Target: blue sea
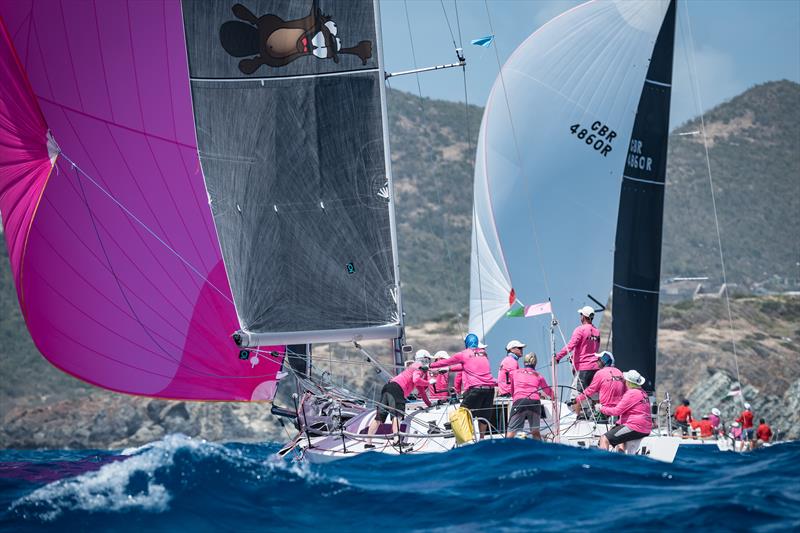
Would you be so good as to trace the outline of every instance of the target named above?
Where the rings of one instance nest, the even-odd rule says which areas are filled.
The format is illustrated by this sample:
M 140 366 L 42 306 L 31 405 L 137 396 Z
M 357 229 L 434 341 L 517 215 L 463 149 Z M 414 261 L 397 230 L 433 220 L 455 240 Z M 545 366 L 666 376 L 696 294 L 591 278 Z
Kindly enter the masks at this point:
M 130 455 L 100 450 L 60 451 L 0 451 L 0 529 L 11 531 L 257 531 L 274 530 L 357 531 L 482 530 L 505 531 L 538 529 L 649 530 L 656 528 L 685 529 L 787 531 L 800 527 L 800 441 L 744 454 L 724 453 L 711 446 L 682 447 L 673 465 L 647 459 L 522 440 L 486 442 L 441 454 L 392 457 L 372 453 L 324 465 L 312 465 L 276 458 L 277 444 L 214 444 L 174 434 Z

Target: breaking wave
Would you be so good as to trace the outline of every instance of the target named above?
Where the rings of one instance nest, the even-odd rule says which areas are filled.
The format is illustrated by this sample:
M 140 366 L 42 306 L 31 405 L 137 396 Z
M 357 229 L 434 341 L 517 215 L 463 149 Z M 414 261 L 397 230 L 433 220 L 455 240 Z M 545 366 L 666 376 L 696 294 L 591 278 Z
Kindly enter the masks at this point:
M 369 454 L 324 465 L 309 465 L 276 458 L 277 444 L 216 444 L 174 434 L 144 447 L 119 453 L 104 451 L 0 452 L 0 527 L 18 531 L 52 529 L 174 530 L 188 528 L 234 530 L 250 529 L 381 530 L 578 528 L 615 529 L 687 528 L 781 530 L 800 527 L 800 497 L 796 489 L 800 443 L 789 443 L 742 455 L 720 452 L 709 446 L 682 447 L 674 464 L 526 441 L 487 442 L 442 454 L 396 457 Z

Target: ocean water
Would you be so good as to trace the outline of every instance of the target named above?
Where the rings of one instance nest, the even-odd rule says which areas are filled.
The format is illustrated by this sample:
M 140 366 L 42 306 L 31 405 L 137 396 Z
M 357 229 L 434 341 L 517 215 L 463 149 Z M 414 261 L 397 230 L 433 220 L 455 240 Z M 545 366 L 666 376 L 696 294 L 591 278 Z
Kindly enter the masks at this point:
M 393 457 L 373 453 L 323 465 L 300 464 L 274 457 L 278 444 L 214 444 L 174 434 L 126 457 L 115 451 L 0 451 L 0 530 L 18 531 L 260 531 L 271 530 L 316 531 L 515 530 L 546 529 L 638 530 L 669 529 L 787 531 L 800 529 L 800 442 L 783 444 L 745 454 L 724 453 L 708 445 L 681 448 L 673 465 L 647 459 L 520 440 L 486 442 L 441 454 Z

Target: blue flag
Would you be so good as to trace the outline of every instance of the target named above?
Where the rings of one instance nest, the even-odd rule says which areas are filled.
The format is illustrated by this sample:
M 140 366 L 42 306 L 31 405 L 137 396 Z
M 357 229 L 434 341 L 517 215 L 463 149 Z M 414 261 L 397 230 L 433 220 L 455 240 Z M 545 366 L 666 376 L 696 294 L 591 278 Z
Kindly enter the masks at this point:
M 481 46 L 487 48 L 490 46 L 494 39 L 494 35 L 487 36 L 472 40 L 471 44 L 478 46 Z

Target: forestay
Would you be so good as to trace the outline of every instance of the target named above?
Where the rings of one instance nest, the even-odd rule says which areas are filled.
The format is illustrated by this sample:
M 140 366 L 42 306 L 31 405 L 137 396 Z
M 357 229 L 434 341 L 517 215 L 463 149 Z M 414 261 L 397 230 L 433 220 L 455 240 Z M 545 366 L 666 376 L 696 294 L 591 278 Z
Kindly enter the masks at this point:
M 514 321 L 503 319 L 512 285 L 520 301 L 528 304 L 552 300 L 554 313 L 561 320 L 567 336 L 578 323 L 577 309 L 585 304 L 596 306 L 587 294 L 604 303 L 611 294 L 614 243 L 622 175 L 637 109 L 654 45 L 668 6 L 668 1 L 587 2 L 550 21 L 530 36 L 508 59 L 489 96 L 480 131 L 476 160 L 470 315 L 471 330 L 490 335 L 489 344 L 500 344 L 505 338 L 527 336 L 536 352 L 550 352 L 542 320 Z M 571 377 L 565 364 L 559 380 Z

